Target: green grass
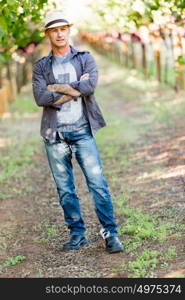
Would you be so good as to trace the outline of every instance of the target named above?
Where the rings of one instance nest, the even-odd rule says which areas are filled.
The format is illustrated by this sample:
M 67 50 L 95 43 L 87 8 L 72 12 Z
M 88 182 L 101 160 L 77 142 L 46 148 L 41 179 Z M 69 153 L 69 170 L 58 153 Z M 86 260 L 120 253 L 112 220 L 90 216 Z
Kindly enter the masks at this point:
M 167 258 L 165 259 L 169 261 L 174 259 L 177 255 L 176 250 L 176 246 L 170 246 L 167 251 L 165 257 Z
M 44 270 L 40 268 L 38 268 L 37 271 L 37 276 L 41 278 L 45 277 L 44 276 Z
M 129 277 L 155 277 L 156 275 L 155 270 L 159 267 L 163 268 L 167 268 L 177 255 L 176 248 L 175 246 L 171 246 L 166 249 L 163 246 L 165 242 L 172 236 L 179 233 L 179 237 L 183 236 L 182 235 L 181 231 L 184 230 L 184 224 L 180 224 L 176 223 L 176 219 L 174 218 L 173 222 L 165 221 L 161 221 L 157 214 L 149 214 L 144 212 L 140 209 L 130 206 L 129 203 L 131 201 L 131 197 L 126 190 L 124 197 L 118 197 L 115 199 L 116 209 L 117 215 L 121 217 L 124 216 L 124 224 L 119 227 L 119 236 L 124 236 L 124 245 L 126 253 L 128 254 L 130 258 L 138 257 L 134 261 L 129 261 L 127 265 L 122 271 L 129 271 Z M 154 247 L 161 248 L 161 250 L 155 249 L 151 249 Z M 143 249 L 140 255 L 137 254 Z
M 55 224 L 50 224 L 46 223 L 42 224 L 34 225 L 33 230 L 39 234 L 40 235 L 33 240 L 36 242 L 46 243 L 48 242 L 50 238 L 56 237 L 59 233 L 59 231 L 56 225 Z
M 30 97 L 30 95 L 24 95 L 24 93 L 22 94 L 17 96 L 15 100 L 12 102 L 11 106 L 11 110 L 14 114 L 14 116 L 25 113 L 30 113 L 38 112 L 40 109 L 35 103 L 33 99 L 33 98 Z
M 128 237 L 125 243 L 125 247 L 127 252 L 129 253 L 141 246 L 145 240 L 152 240 L 157 242 L 162 243 L 167 240 L 170 235 L 176 234 L 184 229 L 184 224 L 177 224 L 175 218 L 173 222 L 168 221 L 161 221 L 157 214 L 151 214 L 143 212 L 142 210 L 128 205 L 128 203 L 131 199 L 128 193 L 120 200 L 119 196 L 115 202 L 116 206 L 116 211 L 118 216 L 125 216 L 125 221 L 123 225 L 119 227 L 119 235 L 127 235 Z
M 48 239 L 43 237 L 37 237 L 33 240 L 36 242 L 43 243 L 47 243 L 48 241 Z
M 10 192 L 9 194 L 5 193 L 7 194 L 0 193 L 0 199 L 2 200 L 7 199 L 11 197 L 11 196 Z
M 58 233 L 59 233 L 57 228 L 56 225 L 46 225 L 46 229 L 48 238 L 50 238 L 58 235 Z
M 159 222 L 157 218 L 157 216 L 148 214 L 147 213 L 143 213 L 142 210 L 127 206 L 119 212 L 118 211 L 119 215 L 124 215 L 127 219 L 124 224 L 124 226 L 119 229 L 119 234 L 136 235 L 140 239 L 148 239 L 152 238 L 158 241 L 158 242 L 162 242 L 167 239 L 167 234 L 169 231 L 172 225 L 166 222 Z
M 167 250 L 166 254 L 165 252 L 164 254 L 164 250 L 157 250 L 147 249 L 143 250 L 136 260 L 130 261 L 128 263 L 128 270 L 130 273 L 130 277 L 141 277 L 139 278 L 146 277 L 155 277 L 155 271 L 158 266 L 160 266 L 164 268 L 168 267 L 168 262 L 169 262 L 174 259 L 174 258 L 177 254 L 176 253 L 176 247 L 174 246 L 170 246 Z
M 141 277 L 146 277 L 152 273 L 155 269 L 157 265 L 158 265 L 160 261 L 161 253 L 160 251 L 146 249 L 142 251 L 142 252 L 136 260 L 128 262 L 128 269 L 131 273 L 131 276 L 129 277 L 138 277 L 143 278 Z
M 122 214 L 122 208 L 127 204 L 128 206 L 129 201 L 130 203 L 131 198 L 129 194 L 129 191 L 128 193 L 125 189 L 124 191 L 121 191 L 123 192 L 119 194 L 113 199 L 116 206 L 118 215 Z
M 19 255 L 15 257 L 10 257 L 1 265 L 4 267 L 11 267 L 9 266 L 20 264 L 24 259 L 25 261 L 26 257 L 21 255 Z
M 97 142 L 99 146 L 103 149 L 104 149 L 103 154 L 103 155 L 109 159 L 114 158 L 116 153 L 116 152 L 120 151 L 120 146 L 123 149 L 131 143 L 137 140 L 142 131 L 144 133 L 144 129 L 133 123 L 132 124 L 132 119 L 130 119 L 124 115 L 119 117 L 112 114 L 111 116 L 106 113 L 106 117 L 109 121 L 108 126 L 101 130 L 97 132 L 96 137 Z
M 3 249 L 7 248 L 6 240 L 5 237 L 0 236 L 0 249 L 2 249 L 5 248 Z
M 31 139 L 28 141 L 19 143 L 18 141 L 12 141 L 12 144 L 4 149 L 2 149 L 2 151 L 1 155 L 3 156 L 3 160 L 0 161 L 0 184 L 4 184 L 10 182 L 10 180 L 12 180 L 14 176 L 18 177 L 21 176 L 21 171 L 24 171 L 33 161 L 32 157 L 36 152 L 37 146 L 36 148 L 37 140 L 35 139 Z

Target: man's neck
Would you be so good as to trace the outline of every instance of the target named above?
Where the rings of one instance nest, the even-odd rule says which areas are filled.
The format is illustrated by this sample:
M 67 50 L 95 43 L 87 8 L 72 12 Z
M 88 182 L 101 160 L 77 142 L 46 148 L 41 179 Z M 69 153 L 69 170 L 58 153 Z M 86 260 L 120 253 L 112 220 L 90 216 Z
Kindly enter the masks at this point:
M 52 48 L 53 55 L 56 56 L 63 56 L 67 54 L 71 51 L 69 44 L 68 46 L 59 48 Z

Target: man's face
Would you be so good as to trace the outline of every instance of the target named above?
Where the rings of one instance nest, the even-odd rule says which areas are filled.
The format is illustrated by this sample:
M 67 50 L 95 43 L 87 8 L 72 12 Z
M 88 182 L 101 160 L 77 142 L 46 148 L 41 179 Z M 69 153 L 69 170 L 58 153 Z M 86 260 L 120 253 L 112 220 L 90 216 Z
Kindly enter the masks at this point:
M 60 27 L 51 28 L 47 29 L 45 33 L 47 37 L 48 37 L 50 41 L 52 46 L 60 48 L 66 47 L 69 44 L 70 28 L 69 26 L 58 26 Z

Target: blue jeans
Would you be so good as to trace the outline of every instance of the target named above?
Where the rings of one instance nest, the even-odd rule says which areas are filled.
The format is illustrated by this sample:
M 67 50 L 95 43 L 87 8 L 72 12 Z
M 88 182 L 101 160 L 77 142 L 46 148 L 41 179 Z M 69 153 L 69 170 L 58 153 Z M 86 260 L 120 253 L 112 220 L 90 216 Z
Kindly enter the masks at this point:
M 68 225 L 71 234 L 84 234 L 86 228 L 81 213 L 79 199 L 75 190 L 72 160 L 72 154 L 74 153 L 77 161 L 81 168 L 85 177 L 88 188 L 94 202 L 96 214 L 103 228 L 110 233 L 111 236 L 117 236 L 117 232 L 111 196 L 107 182 L 103 173 L 102 164 L 96 142 L 92 135 L 89 127 L 85 127 L 77 131 L 69 132 L 61 132 L 58 134 L 56 142 L 53 145 L 44 139 L 44 142 L 49 163 L 56 185 L 61 205 L 63 209 L 65 221 Z

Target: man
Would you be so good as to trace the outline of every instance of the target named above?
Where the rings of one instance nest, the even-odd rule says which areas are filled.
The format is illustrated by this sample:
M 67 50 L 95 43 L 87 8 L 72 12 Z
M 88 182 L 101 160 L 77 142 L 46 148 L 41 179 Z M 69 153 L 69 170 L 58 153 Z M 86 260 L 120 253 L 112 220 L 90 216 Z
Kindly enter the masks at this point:
M 110 253 L 120 252 L 123 251 L 123 247 L 117 236 L 117 227 L 115 220 L 110 192 L 103 171 L 102 164 L 94 136 L 97 130 L 106 125 L 104 118 L 96 101 L 94 95 L 98 74 L 96 64 L 91 54 L 87 51 L 80 51 L 76 49 L 69 44 L 70 30 L 72 24 L 67 21 L 61 12 L 51 12 L 46 15 L 45 22 L 45 35 L 49 39 L 52 51 L 47 56 L 40 59 L 34 64 L 33 73 L 33 92 L 37 105 L 43 107 L 43 114 L 41 124 L 41 135 L 43 139 L 48 159 L 49 164 L 56 186 L 62 208 L 64 212 L 64 217 L 70 231 L 70 240 L 62 246 L 64 250 L 78 250 L 88 242 L 85 236 L 85 227 L 80 208 L 79 199 L 75 190 L 72 161 L 72 154 L 74 154 L 84 174 L 88 188 L 92 195 L 94 201 L 96 214 L 102 226 L 101 235 L 105 240 L 106 250 Z

